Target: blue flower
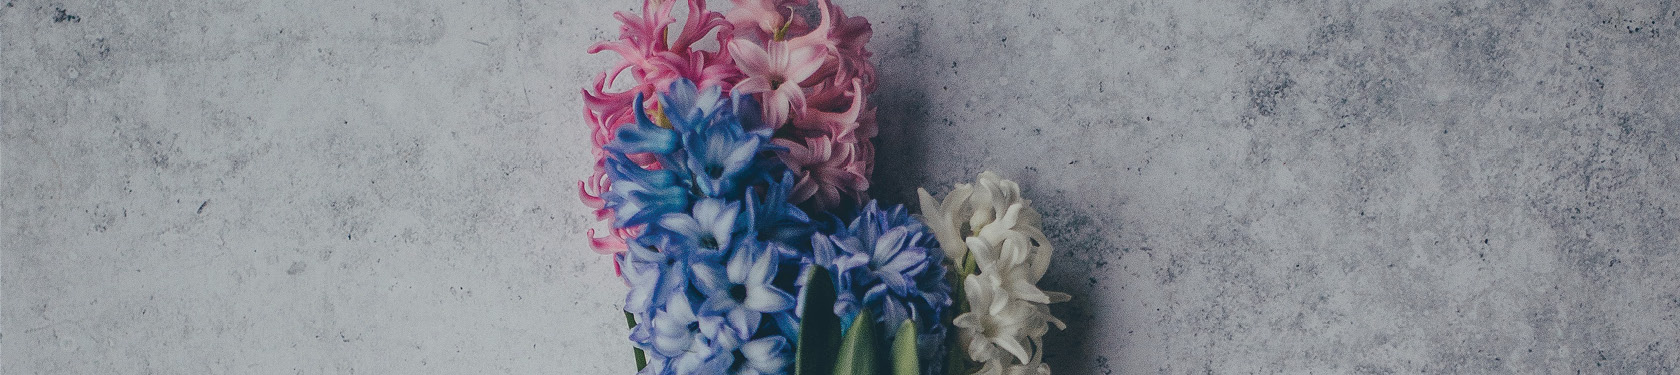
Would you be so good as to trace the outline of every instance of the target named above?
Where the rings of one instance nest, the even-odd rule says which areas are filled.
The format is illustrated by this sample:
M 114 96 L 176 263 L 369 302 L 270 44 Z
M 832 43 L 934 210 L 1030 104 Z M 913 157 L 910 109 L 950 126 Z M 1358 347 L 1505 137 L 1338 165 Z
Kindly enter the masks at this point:
M 741 193 L 738 187 L 742 179 L 751 176 L 755 170 L 762 171 L 757 165 L 778 165 L 759 155 L 778 148 L 769 144 L 772 128 L 760 126 L 749 126 L 733 109 L 724 109 L 713 91 L 695 98 L 675 94 L 661 99 L 670 107 L 667 112 L 680 136 L 683 153 L 673 156 L 673 160 L 679 160 L 702 195 L 713 197 L 734 196 Z M 752 103 L 751 96 L 731 96 L 729 103 L 739 105 Z M 686 109 L 690 104 L 713 107 L 704 109 Z M 683 80 L 673 84 L 674 90 L 683 84 L 693 85 Z
M 701 334 L 700 316 L 696 312 L 696 296 L 691 293 L 689 268 L 693 262 L 691 251 L 678 248 L 660 250 L 644 246 L 638 241 L 630 241 L 630 250 L 620 262 L 629 265 L 624 268 L 624 276 L 631 286 L 625 309 L 637 315 L 642 323 L 633 327 L 629 338 L 645 351 L 650 359 L 649 366 L 642 372 L 650 374 L 686 374 L 695 373 L 716 356 L 717 350 Z
M 686 152 L 686 167 L 694 175 L 695 184 L 705 196 L 718 197 L 736 193 L 739 181 L 768 143 L 768 133 L 748 133 L 732 118 L 721 118 L 716 122 L 696 127 L 696 133 L 683 133 L 683 147 Z
M 679 176 L 671 170 L 646 170 L 623 154 L 610 152 L 609 156 L 605 161 L 608 168 L 607 172 L 612 181 L 609 191 L 603 194 L 607 207 L 612 209 L 615 214 L 614 226 L 622 228 L 640 225 L 670 213 L 686 209 L 691 199 L 687 192 L 687 188 L 680 184 Z
M 692 341 L 687 348 L 670 356 L 665 355 L 648 345 L 638 345 L 645 349 L 648 357 L 648 364 L 639 374 L 677 375 L 698 374 L 722 374 L 729 364 L 720 360 L 730 353 L 720 351 L 704 339 L 695 334 Z
M 699 322 L 687 295 L 681 295 L 670 299 L 657 314 L 653 314 L 647 330 L 647 337 L 640 341 L 650 342 L 654 352 L 665 357 L 675 357 L 683 355 L 692 347 L 699 332 Z
M 629 251 L 620 255 L 620 264 L 629 265 L 621 268 L 623 276 L 631 287 L 626 299 L 625 310 L 637 314 L 647 314 L 663 307 L 672 294 L 682 294 L 688 282 L 690 265 L 689 254 L 681 248 L 669 248 L 662 251 L 644 246 L 638 241 L 628 241 Z
M 738 331 L 733 326 L 726 324 L 707 325 L 706 321 L 716 321 L 719 316 L 702 316 L 701 339 L 709 345 L 705 351 L 714 354 L 706 363 L 698 367 L 695 373 L 716 374 L 783 374 L 791 363 L 793 349 L 790 337 L 777 334 L 768 334 L 759 327 L 750 328 L 746 331 Z M 745 337 L 756 337 L 748 341 Z
M 790 172 L 784 172 L 781 182 L 769 181 L 761 196 L 756 193 L 756 188 L 749 188 L 746 197 L 747 229 L 757 240 L 791 244 L 809 237 L 816 229 L 811 217 L 804 211 L 788 201 L 788 197 L 795 182 L 795 176 Z M 791 257 L 799 255 L 794 253 L 787 253 Z
M 690 213 L 667 213 L 649 231 L 658 237 L 663 247 L 689 250 L 700 256 L 711 258 L 723 255 L 724 250 L 731 245 L 734 234 L 740 226 L 737 218 L 740 211 L 740 204 L 712 198 L 698 200 L 693 206 Z
M 614 140 L 602 147 L 607 150 L 623 154 L 642 153 L 667 154 L 673 152 L 678 145 L 678 137 L 676 132 L 655 123 L 647 116 L 642 95 L 638 94 L 634 103 L 635 122 L 620 127 L 615 134 Z
M 686 79 L 678 79 L 669 85 L 669 90 L 660 96 L 659 100 L 662 110 L 674 129 L 680 132 L 692 132 L 695 126 L 710 123 L 710 117 L 717 115 L 723 104 L 720 86 L 707 86 L 704 90 L 698 89 L 694 83 Z M 739 97 L 731 98 L 738 101 Z
M 761 375 L 782 374 L 790 364 L 792 347 L 787 338 L 780 336 L 770 336 L 751 341 L 743 345 L 732 353 L 735 360 L 729 372 L 734 374 L 753 375 Z
M 755 113 L 757 108 L 750 96 L 735 95 L 726 99 L 721 96 L 721 88 L 714 86 L 698 89 L 693 82 L 679 79 L 671 84 L 670 91 L 659 95 L 661 122 L 655 122 L 644 107 L 642 98 L 638 96 L 634 110 L 636 121 L 619 128 L 613 141 L 605 146 L 609 176 L 613 181 L 632 180 L 630 188 L 679 187 L 691 190 L 679 194 L 674 190 L 657 190 L 660 194 L 693 195 L 739 199 L 742 187 L 756 181 L 769 179 L 770 171 L 786 166 L 768 157 L 769 151 L 784 149 L 769 142 L 773 129 L 753 122 L 757 117 L 743 116 L 749 108 Z M 641 173 L 639 164 L 631 163 L 630 154 L 645 154 L 658 162 L 666 176 L 657 176 Z M 609 190 L 616 191 L 620 188 L 615 185 Z
M 796 338 L 795 299 L 787 288 L 792 279 L 777 280 L 777 273 L 789 274 L 803 253 L 789 244 L 805 241 L 818 226 L 808 214 L 786 200 L 796 180 L 774 156 L 778 147 L 768 142 L 773 129 L 758 122 L 758 105 L 746 96 L 724 97 L 718 87 L 697 88 L 691 81 L 679 80 L 658 97 L 660 111 L 651 116 L 637 98 L 635 123 L 619 128 L 616 139 L 605 148 L 607 176 L 614 182 L 603 197 L 618 219 L 613 224 L 619 228 L 645 226 L 619 260 L 631 289 L 624 308 L 643 322 L 632 329 L 630 339 L 647 351 L 649 362 L 643 374 L 725 373 L 738 374 L 782 374 L 791 364 L 792 343 Z
M 715 324 L 725 324 L 745 342 L 760 324 L 765 314 L 775 314 L 774 318 L 792 319 L 787 312 L 796 304 L 793 296 L 773 285 L 779 261 L 777 252 L 754 240 L 738 241 L 726 265 L 720 269 L 717 264 L 707 263 L 696 264 L 693 269 L 695 285 L 706 297 L 705 303 L 699 308 L 703 315 L 715 315 L 721 317 Z
M 877 332 L 884 332 L 888 342 L 895 336 L 898 324 L 908 318 L 919 325 L 918 344 L 923 354 L 924 372 L 936 372 L 942 360 L 931 353 L 942 353 L 946 329 L 942 323 L 952 303 L 950 287 L 945 279 L 942 254 L 933 236 L 922 223 L 910 217 L 902 204 L 883 211 L 871 200 L 848 226 L 831 235 L 817 234 L 812 237 L 813 254 L 812 265 L 827 268 L 834 277 L 838 294 L 834 309 L 847 329 L 861 309 L 869 309 L 874 315 Z
M 791 363 L 793 349 L 789 338 L 781 335 L 769 335 L 743 342 L 739 337 L 746 336 L 754 336 L 755 332 L 749 331 L 742 333 L 727 325 L 714 326 L 710 329 L 703 325 L 702 332 L 712 332 L 713 339 L 704 334 L 698 342 L 705 342 L 705 348 L 693 352 L 703 352 L 711 354 L 703 363 L 692 367 L 691 371 L 682 374 L 752 374 L 773 375 L 784 374 Z

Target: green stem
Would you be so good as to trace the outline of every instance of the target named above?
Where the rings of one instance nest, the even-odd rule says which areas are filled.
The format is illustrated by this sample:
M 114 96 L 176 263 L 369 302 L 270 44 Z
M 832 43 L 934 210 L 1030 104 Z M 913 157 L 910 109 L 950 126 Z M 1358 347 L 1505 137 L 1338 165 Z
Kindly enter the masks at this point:
M 977 263 L 971 253 L 965 257 L 964 267 L 962 275 L 965 277 L 973 274 L 977 272 Z
M 645 354 L 643 350 L 639 348 L 634 348 L 634 353 L 637 371 L 640 371 L 645 368 L 647 362 Z M 624 313 L 628 327 L 633 329 L 637 325 L 633 314 L 626 311 Z
M 952 321 L 956 316 L 969 312 L 971 308 L 967 300 L 964 280 L 975 272 L 977 267 L 972 254 L 966 254 L 961 260 L 957 260 L 953 271 L 946 274 L 952 286 L 953 311 L 945 317 L 944 325 L 954 328 Z M 954 331 L 946 337 L 948 352 L 945 373 L 952 375 L 967 375 L 969 371 L 969 361 L 968 354 L 962 347 L 968 343 L 961 342 L 957 335 Z

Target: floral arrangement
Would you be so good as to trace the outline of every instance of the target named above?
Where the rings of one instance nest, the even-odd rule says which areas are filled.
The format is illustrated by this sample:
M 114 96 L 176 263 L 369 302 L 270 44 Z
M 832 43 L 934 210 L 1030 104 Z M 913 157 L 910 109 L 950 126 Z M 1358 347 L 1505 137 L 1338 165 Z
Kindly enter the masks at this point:
M 646 374 L 1048 374 L 1041 341 L 1051 325 L 1063 327 L 1046 305 L 1070 298 L 1035 286 L 1048 267 L 1053 249 L 1039 226 L 1042 220 L 1014 183 L 987 172 L 974 184 L 959 184 L 939 200 L 920 189 L 919 216 L 903 205 L 888 205 L 868 198 L 876 123 L 869 97 L 876 77 L 865 46 L 872 33 L 863 17 L 848 17 L 829 0 L 736 0 L 728 13 L 709 10 L 704 0 L 646 0 L 640 14 L 619 13 L 620 37 L 591 47 L 590 53 L 613 51 L 623 59 L 583 90 L 595 161 L 594 173 L 579 184 L 580 197 L 606 228 L 588 232 L 594 250 L 612 256 L 617 274 L 630 288 L 623 306 L 638 369 Z M 680 4 L 686 15 L 680 24 L 672 15 Z

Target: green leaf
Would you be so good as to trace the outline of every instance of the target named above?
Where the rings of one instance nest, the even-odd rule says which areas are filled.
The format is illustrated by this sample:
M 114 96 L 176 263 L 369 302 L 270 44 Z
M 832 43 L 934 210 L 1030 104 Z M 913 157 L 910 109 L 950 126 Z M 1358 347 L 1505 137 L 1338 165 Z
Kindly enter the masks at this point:
M 964 280 L 978 272 L 976 257 L 970 252 L 963 259 L 953 272 L 947 272 L 948 280 L 952 286 L 953 310 L 946 317 L 945 323 L 948 327 L 952 327 L 952 333 L 946 336 L 948 352 L 946 374 L 955 375 L 966 375 L 973 364 L 969 359 L 968 354 L 963 348 L 967 343 L 961 341 L 952 322 L 955 317 L 970 312 L 971 308 L 967 299 Z
M 951 329 L 946 336 L 947 359 L 945 373 L 951 375 L 969 375 L 969 360 L 968 353 L 962 348 L 966 343 L 961 342 L 957 333 L 960 328 L 955 327 L 953 323 L 954 318 L 971 310 L 966 297 L 964 280 L 967 276 L 954 272 L 947 272 L 947 279 L 952 287 L 953 309 L 948 311 L 942 323 Z
M 873 319 L 868 309 L 863 309 L 852 323 L 849 330 L 845 333 L 836 361 L 834 375 L 873 375 L 880 366 L 876 358 L 875 336 Z
M 840 318 L 833 313 L 833 307 L 836 301 L 836 294 L 832 279 L 827 271 L 821 267 L 811 267 L 802 277 L 806 286 L 801 292 L 800 300 L 804 302 L 795 355 L 795 375 L 829 375 L 834 368 L 835 353 L 841 345 L 841 329 Z
M 642 349 L 638 348 L 634 348 L 634 354 L 636 366 L 638 371 L 644 369 L 647 363 L 646 357 Z M 624 313 L 628 326 L 633 329 L 638 324 L 636 324 L 633 313 L 626 311 Z
M 918 375 L 920 369 L 917 343 L 917 329 L 913 320 L 906 319 L 898 328 L 892 347 L 894 375 Z

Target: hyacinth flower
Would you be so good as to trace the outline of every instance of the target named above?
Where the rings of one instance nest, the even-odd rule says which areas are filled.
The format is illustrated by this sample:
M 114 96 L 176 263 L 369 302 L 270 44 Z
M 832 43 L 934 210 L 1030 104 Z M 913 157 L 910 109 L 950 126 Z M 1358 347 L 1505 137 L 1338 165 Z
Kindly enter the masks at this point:
M 779 253 L 763 243 L 755 240 L 746 240 L 734 247 L 726 264 L 720 265 L 714 262 L 698 263 L 694 270 L 696 285 L 707 298 L 700 311 L 716 318 L 710 320 L 708 325 L 721 332 L 725 328 L 737 335 L 736 339 L 747 340 L 752 332 L 767 316 L 772 319 L 781 319 L 791 322 L 791 309 L 794 305 L 793 295 L 773 285 L 779 260 Z M 790 323 L 782 327 L 793 327 Z
M 791 203 L 788 198 L 796 184 L 794 175 L 790 172 L 786 172 L 779 181 L 769 181 L 761 197 L 755 193 L 761 190 L 748 188 L 747 201 L 747 211 L 750 234 L 759 241 L 771 241 L 779 243 L 795 243 L 808 239 L 811 234 L 817 230 L 816 224 L 808 214 Z M 784 247 L 789 256 L 796 256 L 794 247 Z
M 1049 373 L 1049 367 L 1043 363 L 1043 336 L 1051 325 L 1065 329 L 1065 324 L 1051 314 L 1047 304 L 1068 301 L 1071 297 L 1066 294 L 1041 290 L 1036 285 L 1048 268 L 1054 248 L 1040 228 L 1042 218 L 1022 196 L 1018 184 L 985 171 L 973 185 L 959 183 L 941 202 L 923 190 L 918 191 L 924 221 L 938 238 L 938 242 L 959 273 L 969 310 L 958 315 L 953 322 L 959 330 L 959 339 L 969 359 L 980 364 L 979 374 Z
M 689 279 L 689 270 L 693 262 L 691 252 L 681 248 L 657 249 L 641 245 L 637 242 L 631 241 L 631 251 L 617 255 L 626 266 L 623 275 L 631 288 L 625 303 L 625 311 L 637 314 L 652 314 L 669 302 L 673 294 L 681 292 Z
M 684 137 L 683 144 L 686 151 L 684 166 L 696 177 L 696 184 L 703 195 L 714 197 L 737 191 L 742 178 L 761 176 L 747 176 L 746 172 L 753 167 L 759 152 L 766 148 L 769 134 L 767 128 L 761 128 L 756 131 L 750 131 L 738 126 L 720 126 L 714 129 L 698 129 L 698 136 Z
M 800 184 L 808 186 L 789 198 L 817 210 L 838 208 L 847 203 L 860 204 L 868 187 L 868 177 L 873 168 L 873 153 L 868 139 L 875 135 L 874 112 L 866 97 L 874 88 L 874 71 L 868 60 L 870 53 L 863 47 L 872 33 L 866 18 L 846 16 L 828 0 L 815 1 L 819 11 L 817 23 L 808 27 L 792 8 L 805 5 L 804 1 L 768 0 L 735 0 L 736 7 L 726 18 L 736 26 L 735 38 L 727 46 L 743 78 L 734 90 L 758 95 L 766 123 L 777 129 L 776 143 L 785 146 L 797 145 L 804 150 L 822 150 L 795 157 L 783 156 L 789 168 L 798 172 Z M 833 178 L 836 165 L 856 174 L 857 178 Z M 817 161 L 812 157 L 827 157 Z
M 736 35 L 761 40 L 786 39 L 777 37 L 778 33 L 784 35 L 800 35 L 809 32 L 810 28 L 802 17 L 794 16 L 793 8 L 807 5 L 809 0 L 732 0 L 734 7 L 726 15 L 726 20 L 735 26 Z
M 859 154 L 866 152 L 862 147 L 867 141 L 855 143 L 839 142 L 827 137 L 805 138 L 803 142 L 777 138 L 771 142 L 787 150 L 782 152 L 782 161 L 799 177 L 789 201 L 811 201 L 816 203 L 816 207 L 839 207 L 849 199 L 858 199 L 869 186 L 867 164 L 860 161 Z
M 629 337 L 646 357 L 645 373 L 722 373 L 779 374 L 791 363 L 792 341 L 796 336 L 791 285 L 777 282 L 777 272 L 795 251 L 783 249 L 775 236 L 760 239 L 758 228 L 780 231 L 784 225 L 808 225 L 808 219 L 784 199 L 793 179 L 773 157 L 777 148 L 769 142 L 770 128 L 755 123 L 758 108 L 748 96 L 724 95 L 718 86 L 699 87 L 680 78 L 658 97 L 657 112 L 638 104 L 633 114 L 637 122 L 620 127 L 616 138 L 603 147 L 612 187 L 602 195 L 606 207 L 616 212 L 613 226 L 642 228 L 625 242 L 630 251 L 617 256 L 630 290 L 624 308 L 637 322 Z M 649 168 L 630 155 L 654 160 Z M 769 180 L 772 175 L 784 176 L 780 183 Z
M 604 196 L 612 187 L 613 178 L 608 172 L 609 153 L 603 148 L 615 139 L 621 126 L 636 123 L 634 112 L 649 109 L 637 97 L 652 97 L 679 80 L 698 82 L 702 85 L 726 89 L 740 77 L 727 51 L 707 51 L 694 48 L 695 44 L 715 30 L 719 45 L 730 40 L 732 26 L 720 13 L 708 10 L 704 0 L 670 1 L 646 0 L 640 15 L 623 12 L 614 15 L 622 22 L 619 39 L 597 43 L 588 52 L 614 51 L 621 57 L 622 61 L 596 77 L 592 86 L 584 88 L 585 116 L 590 128 L 596 169 L 589 178 L 579 182 L 579 198 L 593 210 L 597 220 L 611 221 L 616 212 L 608 207 Z M 624 240 L 640 233 L 637 227 L 616 228 L 599 236 L 594 229 L 588 231 L 592 249 L 600 253 L 609 254 L 625 251 L 628 247 Z M 667 40 L 667 31 L 676 21 L 671 15 L 679 2 L 687 7 L 687 15 L 674 40 Z M 651 157 L 631 154 L 626 156 L 646 169 L 658 169 L 658 162 Z M 621 86 L 618 78 L 627 73 L 632 82 L 621 92 L 610 88 Z
M 886 342 L 893 342 L 897 325 L 907 320 L 914 322 L 916 329 L 916 346 L 924 374 L 940 374 L 946 334 L 945 319 L 952 302 L 942 263 L 943 256 L 933 236 L 922 223 L 912 218 L 901 204 L 883 211 L 871 200 L 848 226 L 831 235 L 817 234 L 812 237 L 814 255 L 811 266 L 824 268 L 832 275 L 837 293 L 833 311 L 844 322 L 850 322 L 866 309 L 874 320 L 874 331 L 886 333 Z M 844 330 L 858 329 L 848 323 Z
M 863 17 L 849 17 L 829 0 L 818 0 L 819 19 L 817 25 L 809 25 L 803 17 L 795 16 L 794 8 L 808 6 L 807 0 L 733 0 L 734 7 L 726 16 L 727 21 L 734 25 L 733 36 L 761 43 L 771 41 L 787 41 L 797 46 L 818 46 L 831 52 L 816 76 L 820 81 L 844 86 L 855 77 L 863 82 L 862 92 L 867 94 L 875 89 L 875 72 L 867 60 L 872 54 L 864 47 L 873 33 L 868 20 Z M 823 93 L 836 93 L 844 91 L 846 87 L 827 87 L 816 91 Z M 817 107 L 832 109 L 836 105 L 843 107 L 845 103 L 826 103 Z
M 758 43 L 743 39 L 735 39 L 730 42 L 729 49 L 736 59 L 736 64 L 745 77 L 736 86 L 737 91 L 748 94 L 762 93 L 761 100 L 765 123 L 780 128 L 797 116 L 803 116 L 807 108 L 805 89 L 802 84 L 821 68 L 827 51 L 820 45 L 803 45 L 774 40 L 767 42 L 768 47 L 760 47 Z
M 708 10 L 704 0 L 670 1 L 646 0 L 641 15 L 619 12 L 614 15 L 622 22 L 619 39 L 597 43 L 588 50 L 591 54 L 606 51 L 614 51 L 624 59 L 607 71 L 597 76 L 594 85 L 584 90 L 585 102 L 590 111 L 622 118 L 630 116 L 630 101 L 637 94 L 652 96 L 681 78 L 696 82 L 703 86 L 719 86 L 725 89 L 738 77 L 727 51 L 708 51 L 692 48 L 708 33 L 716 32 L 719 45 L 730 40 L 732 27 L 720 13 Z M 686 4 L 688 15 L 674 40 L 667 40 L 668 29 L 676 20 L 670 16 L 678 3 Z M 617 78 L 627 71 L 634 80 L 628 90 L 612 91 L 610 87 L 618 86 Z M 622 125 L 618 122 L 606 125 Z
M 872 35 L 869 23 L 864 17 L 847 17 L 839 7 L 834 6 L 830 0 L 820 0 L 818 4 L 820 21 L 812 30 L 797 37 L 789 37 L 790 43 L 796 46 L 817 46 L 830 52 L 830 57 L 814 77 L 817 81 L 811 83 L 818 95 L 845 93 L 854 78 L 860 82 L 859 92 L 866 94 L 875 91 L 875 72 L 867 59 L 873 55 L 864 47 Z M 827 100 L 813 102 L 813 107 L 833 112 L 846 106 L 845 97 L 826 95 Z
M 784 336 L 770 336 L 751 341 L 742 345 L 732 353 L 732 357 L 740 358 L 727 368 L 727 373 L 749 375 L 760 375 L 781 374 L 791 365 L 790 358 L 792 347 Z
M 649 237 L 657 238 L 664 248 L 693 250 L 697 256 L 712 257 L 719 256 L 732 242 L 732 237 L 739 228 L 739 224 L 736 219 L 739 214 L 740 202 L 728 202 L 720 199 L 708 198 L 701 200 L 693 205 L 690 212 L 666 213 L 654 227 L 657 231 L 655 235 Z
M 615 154 L 608 161 L 609 175 L 614 178 L 612 185 L 613 189 L 604 195 L 605 207 L 616 212 L 613 224 L 619 228 L 629 228 L 644 224 L 651 220 L 681 209 L 689 203 L 689 199 L 681 192 L 685 188 L 678 179 L 678 175 L 668 170 L 651 170 L 643 169 L 621 154 Z
M 602 148 L 607 155 L 605 166 L 613 186 L 601 195 L 605 208 L 615 211 L 614 228 L 644 227 L 640 238 L 655 238 L 667 241 L 645 243 L 649 246 L 670 246 L 670 239 L 701 232 L 696 226 L 700 219 L 733 222 L 748 185 L 769 184 L 770 169 L 780 165 L 764 158 L 778 148 L 769 143 L 769 129 L 745 124 L 739 110 L 756 110 L 747 97 L 722 98 L 718 87 L 697 88 L 688 80 L 678 80 L 669 87 L 673 93 L 660 95 L 661 110 L 655 113 L 667 126 L 655 122 L 647 109 L 634 110 L 636 122 L 619 128 L 617 137 Z M 652 167 L 646 167 L 631 156 L 641 156 L 657 161 Z M 712 238 L 727 243 L 729 238 Z
M 643 327 L 648 327 L 644 331 L 652 345 L 653 351 L 656 355 L 667 357 L 681 357 L 689 354 L 692 349 L 703 349 L 695 346 L 700 333 L 693 328 L 699 321 L 689 295 L 677 295 L 669 299 L 657 310 L 656 318 Z

